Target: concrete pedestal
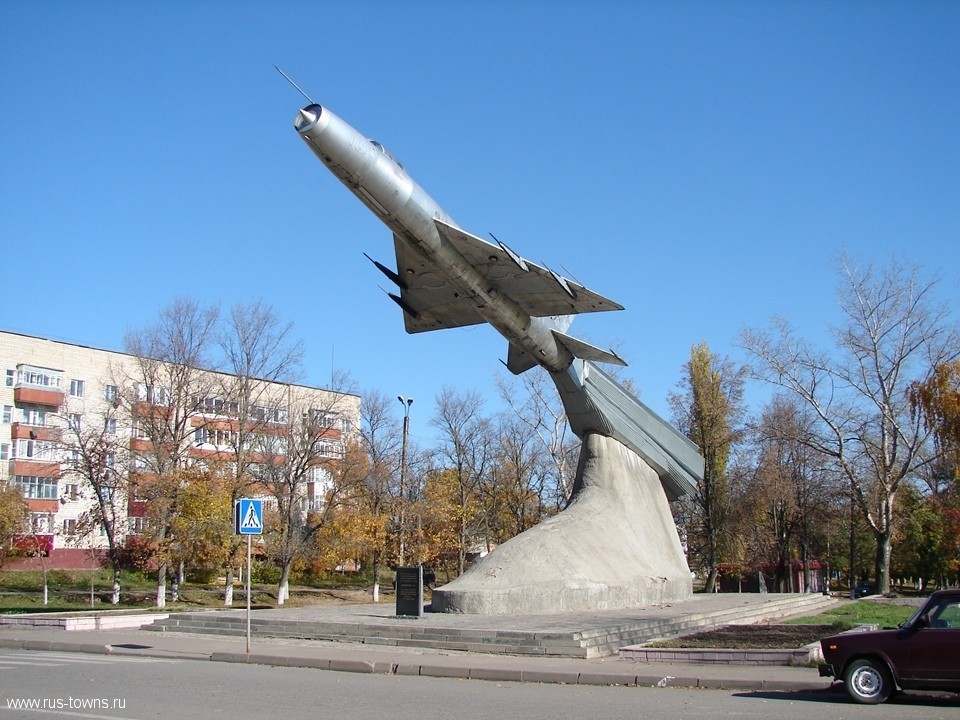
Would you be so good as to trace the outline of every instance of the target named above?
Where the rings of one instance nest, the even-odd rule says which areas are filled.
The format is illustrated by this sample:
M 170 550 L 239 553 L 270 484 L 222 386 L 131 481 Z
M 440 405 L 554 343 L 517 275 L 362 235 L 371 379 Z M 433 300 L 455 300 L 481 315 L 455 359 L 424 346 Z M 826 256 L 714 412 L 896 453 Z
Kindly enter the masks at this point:
M 504 543 L 454 581 L 433 592 L 432 611 L 487 614 L 514 614 L 644 607 L 689 598 L 692 592 L 691 579 L 670 509 L 657 473 L 631 450 L 615 439 L 591 433 L 584 437 L 577 474 L 574 499 L 564 511 Z

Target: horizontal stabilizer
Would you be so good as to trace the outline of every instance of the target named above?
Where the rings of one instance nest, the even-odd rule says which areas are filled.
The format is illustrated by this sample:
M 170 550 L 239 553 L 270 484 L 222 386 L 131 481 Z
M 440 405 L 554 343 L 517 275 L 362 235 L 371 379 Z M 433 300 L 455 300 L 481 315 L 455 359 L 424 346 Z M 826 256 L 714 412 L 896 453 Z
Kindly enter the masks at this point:
M 603 350 L 557 330 L 552 330 L 553 334 L 557 341 L 575 357 L 581 359 L 608 363 L 621 366 L 627 366 L 626 362 L 611 350 Z

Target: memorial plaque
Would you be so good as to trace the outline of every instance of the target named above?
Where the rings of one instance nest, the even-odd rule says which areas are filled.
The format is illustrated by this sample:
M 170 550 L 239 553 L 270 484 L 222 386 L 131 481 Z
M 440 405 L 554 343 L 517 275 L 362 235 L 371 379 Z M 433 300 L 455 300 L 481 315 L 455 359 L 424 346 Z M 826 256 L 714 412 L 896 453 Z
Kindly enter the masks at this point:
M 396 573 L 396 615 L 408 617 L 423 617 L 423 580 L 422 565 L 413 567 L 398 567 Z

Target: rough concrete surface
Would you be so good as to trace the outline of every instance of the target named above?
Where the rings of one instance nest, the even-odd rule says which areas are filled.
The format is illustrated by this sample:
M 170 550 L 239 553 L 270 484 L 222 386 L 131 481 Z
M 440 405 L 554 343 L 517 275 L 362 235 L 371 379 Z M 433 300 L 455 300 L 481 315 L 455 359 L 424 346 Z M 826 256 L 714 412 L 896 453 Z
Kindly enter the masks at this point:
M 433 611 L 482 614 L 527 613 L 628 608 L 678 601 L 689 597 L 692 591 L 690 575 L 670 509 L 657 473 L 631 450 L 613 438 L 589 433 L 584 439 L 578 468 L 573 501 L 564 511 L 504 543 L 454 581 L 433 592 Z

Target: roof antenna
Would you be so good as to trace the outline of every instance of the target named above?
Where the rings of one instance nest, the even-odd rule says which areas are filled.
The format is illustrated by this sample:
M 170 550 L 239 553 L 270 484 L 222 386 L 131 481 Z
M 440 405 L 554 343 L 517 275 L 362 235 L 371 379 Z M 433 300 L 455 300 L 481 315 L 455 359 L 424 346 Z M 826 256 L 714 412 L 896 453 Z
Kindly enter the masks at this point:
M 300 87 L 281 69 L 275 64 L 274 65 L 275 69 L 312 105 L 316 104 Z

